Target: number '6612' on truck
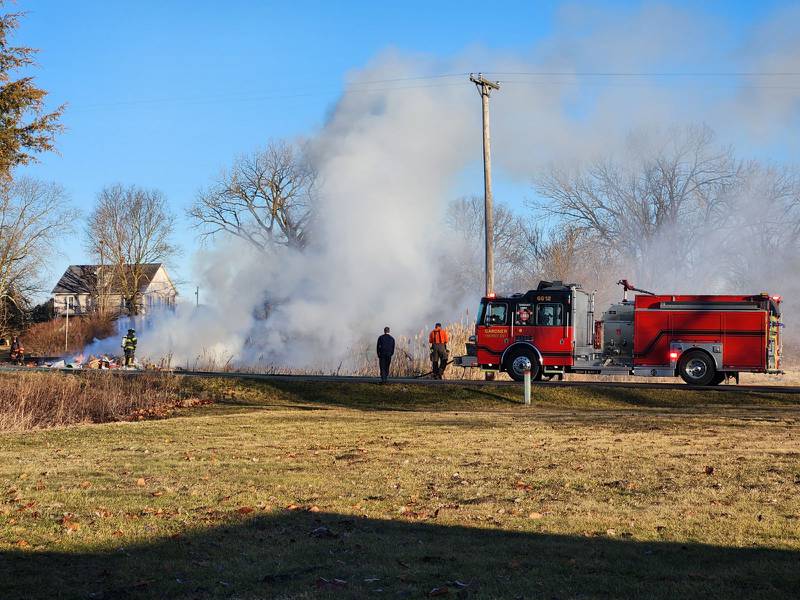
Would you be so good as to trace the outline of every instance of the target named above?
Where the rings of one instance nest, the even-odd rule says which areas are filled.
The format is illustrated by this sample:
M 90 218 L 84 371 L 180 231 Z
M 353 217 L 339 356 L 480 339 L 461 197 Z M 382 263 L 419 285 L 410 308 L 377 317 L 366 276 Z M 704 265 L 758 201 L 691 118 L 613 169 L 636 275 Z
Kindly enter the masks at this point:
M 679 376 L 690 385 L 717 385 L 729 377 L 737 379 L 740 372 L 781 373 L 781 297 L 762 293 L 751 295 L 658 295 L 635 288 L 623 279 L 623 301 L 610 306 L 599 319 L 595 319 L 594 294 L 581 290 L 580 285 L 541 281 L 536 290 L 501 297 L 487 296 L 481 300 L 475 332 L 467 345 L 467 355 L 455 358 L 456 365 L 506 372 L 515 380 L 521 380 L 529 363 L 533 380 L 548 379 L 568 373 L 604 375 Z M 628 291 L 640 292 L 629 301 Z

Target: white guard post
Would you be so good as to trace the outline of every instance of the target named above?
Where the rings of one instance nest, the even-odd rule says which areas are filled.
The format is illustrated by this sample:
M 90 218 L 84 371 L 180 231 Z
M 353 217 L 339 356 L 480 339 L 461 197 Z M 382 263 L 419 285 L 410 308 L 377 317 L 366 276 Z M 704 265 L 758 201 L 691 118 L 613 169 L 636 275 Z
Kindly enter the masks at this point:
M 525 360 L 527 361 L 523 364 L 523 370 L 524 380 L 523 384 L 524 390 L 524 404 L 528 407 L 531 403 L 531 370 L 532 366 L 529 360 Z

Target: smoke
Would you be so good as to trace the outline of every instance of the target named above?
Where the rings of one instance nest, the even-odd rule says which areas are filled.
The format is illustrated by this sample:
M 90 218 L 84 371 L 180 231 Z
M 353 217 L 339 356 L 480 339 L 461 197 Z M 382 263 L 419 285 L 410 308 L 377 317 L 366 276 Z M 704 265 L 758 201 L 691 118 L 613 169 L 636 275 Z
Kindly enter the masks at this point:
M 800 48 L 787 15 L 779 15 L 755 28 L 744 44 L 708 15 L 660 5 L 612 12 L 576 5 L 564 10 L 550 37 L 518 55 L 474 48 L 450 59 L 387 51 L 348 77 L 348 89 L 331 110 L 327 122 L 310 140 L 311 155 L 321 175 L 321 198 L 317 210 L 314 242 L 304 253 L 280 248 L 265 256 L 234 240 L 218 237 L 216 247 L 198 254 L 195 262 L 205 299 L 200 309 L 182 305 L 176 314 L 159 318 L 140 339 L 141 353 L 151 357 L 172 356 L 176 364 L 191 363 L 204 354 L 239 363 L 269 362 L 281 365 L 325 368 L 353 358 L 365 339 L 373 339 L 386 324 L 403 334 L 458 315 L 467 299 L 442 285 L 442 269 L 457 259 L 458 243 L 443 224 L 446 205 L 480 165 L 480 103 L 466 77 L 415 80 L 429 75 L 479 70 L 495 73 L 504 86 L 492 98 L 493 159 L 498 176 L 527 182 L 533 173 L 555 162 L 578 163 L 622 149 L 629 131 L 687 122 L 706 122 L 725 139 L 784 150 L 796 142 L 790 126 L 797 125 L 800 89 L 770 90 L 762 78 L 640 76 L 636 73 L 716 71 L 800 71 Z M 755 205 L 755 197 L 740 200 L 744 215 Z M 581 73 L 624 72 L 630 76 L 599 77 Z M 272 308 L 266 320 L 261 313 L 266 299 Z M 380 87 L 365 82 L 389 81 Z

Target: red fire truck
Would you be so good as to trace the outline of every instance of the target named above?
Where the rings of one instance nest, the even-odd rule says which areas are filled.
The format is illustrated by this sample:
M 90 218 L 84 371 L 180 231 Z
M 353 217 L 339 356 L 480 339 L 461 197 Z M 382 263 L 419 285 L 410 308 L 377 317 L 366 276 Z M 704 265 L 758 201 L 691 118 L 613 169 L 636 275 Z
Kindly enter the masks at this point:
M 611 306 L 595 321 L 594 294 L 581 290 L 580 285 L 541 281 L 536 290 L 502 297 L 484 297 L 479 308 L 475 334 L 467 345 L 467 356 L 456 357 L 455 364 L 466 367 L 477 367 L 489 372 L 505 371 L 515 380 L 522 380 L 525 366 L 530 362 L 533 380 L 548 379 L 568 373 L 604 375 L 679 376 L 690 385 L 717 385 L 730 376 L 737 380 L 740 372 L 780 373 L 781 347 L 780 297 L 763 293 L 752 295 L 657 295 L 635 288 L 623 279 L 623 301 Z M 632 290 L 640 293 L 629 301 L 627 292 Z

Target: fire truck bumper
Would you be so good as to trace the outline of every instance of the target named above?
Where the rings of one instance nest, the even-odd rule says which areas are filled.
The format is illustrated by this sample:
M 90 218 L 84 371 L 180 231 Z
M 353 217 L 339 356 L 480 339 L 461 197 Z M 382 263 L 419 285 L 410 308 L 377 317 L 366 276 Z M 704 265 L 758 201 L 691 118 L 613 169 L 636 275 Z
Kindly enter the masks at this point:
M 454 363 L 456 366 L 467 367 L 478 367 L 478 362 L 476 356 L 470 356 L 458 356 L 454 357 Z

